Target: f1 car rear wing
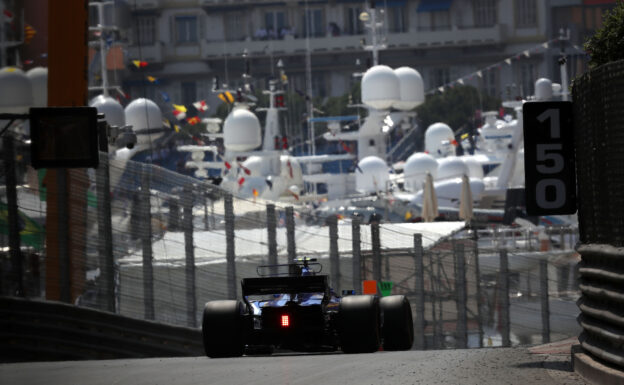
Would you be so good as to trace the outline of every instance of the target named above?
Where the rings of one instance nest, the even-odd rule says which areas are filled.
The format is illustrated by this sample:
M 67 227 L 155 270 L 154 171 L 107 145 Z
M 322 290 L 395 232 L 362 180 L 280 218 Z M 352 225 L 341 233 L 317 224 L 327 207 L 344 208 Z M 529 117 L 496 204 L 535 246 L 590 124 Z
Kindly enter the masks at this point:
M 244 278 L 241 283 L 243 297 L 251 295 L 269 294 L 322 293 L 326 296 L 329 294 L 328 277 L 325 275 L 315 275 L 317 276 L 275 277 Z

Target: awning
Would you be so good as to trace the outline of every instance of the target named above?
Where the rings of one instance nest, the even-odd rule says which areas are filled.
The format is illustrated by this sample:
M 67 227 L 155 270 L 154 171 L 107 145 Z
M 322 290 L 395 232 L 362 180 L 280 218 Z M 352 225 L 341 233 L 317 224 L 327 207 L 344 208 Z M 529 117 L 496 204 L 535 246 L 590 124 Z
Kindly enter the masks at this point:
M 417 9 L 417 12 L 428 12 L 445 11 L 449 11 L 452 1 L 453 0 L 421 0 Z

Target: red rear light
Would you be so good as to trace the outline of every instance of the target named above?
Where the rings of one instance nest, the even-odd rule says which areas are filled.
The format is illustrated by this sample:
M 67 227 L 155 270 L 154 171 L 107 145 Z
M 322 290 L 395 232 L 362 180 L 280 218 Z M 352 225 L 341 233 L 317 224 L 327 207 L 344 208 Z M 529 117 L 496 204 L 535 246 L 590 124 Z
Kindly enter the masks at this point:
M 289 327 L 290 325 L 289 319 L 289 315 L 282 315 L 281 318 L 281 326 L 284 327 Z

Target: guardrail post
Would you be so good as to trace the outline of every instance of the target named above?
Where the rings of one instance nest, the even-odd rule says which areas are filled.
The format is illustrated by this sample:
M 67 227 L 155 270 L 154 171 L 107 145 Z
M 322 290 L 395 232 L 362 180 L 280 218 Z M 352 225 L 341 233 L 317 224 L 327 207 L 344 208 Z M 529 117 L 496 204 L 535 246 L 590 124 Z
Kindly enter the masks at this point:
M 329 251 L 330 262 L 331 272 L 331 277 L 332 285 L 336 293 L 341 293 L 340 281 L 341 277 L 339 259 L 338 240 L 337 215 L 330 215 L 327 219 L 329 230 L 329 236 L 330 240 Z
M 510 337 L 510 312 L 509 289 L 508 258 L 507 250 L 503 248 L 500 252 L 499 285 L 500 317 L 501 326 L 502 346 L 507 347 L 511 346 Z
M 542 343 L 550 343 L 550 320 L 549 301 L 548 268 L 548 264 L 547 260 L 540 260 L 539 266 L 540 274 L 540 291 L 541 307 L 542 329 Z
M 295 230 L 294 215 L 293 208 L 293 206 L 286 207 L 285 212 L 286 219 L 285 219 L 287 231 L 287 244 L 288 258 L 288 262 L 293 262 L 296 258 Z
M 151 320 L 155 319 L 154 300 L 154 291 L 153 272 L 152 257 L 153 259 L 152 246 L 151 217 L 150 190 L 150 171 L 146 164 L 141 168 L 141 183 L 140 200 L 139 198 L 141 224 L 139 228 L 142 244 L 143 280 L 144 310 L 144 315 L 145 319 Z
M 60 301 L 68 303 L 71 303 L 71 286 L 70 282 L 71 278 L 69 247 L 69 208 L 67 186 L 67 175 L 68 171 L 64 167 L 57 170 L 57 201 L 58 223 L 58 241 L 59 263 Z
M 415 275 L 415 300 L 414 337 L 414 343 L 415 349 L 422 350 L 426 349 L 425 334 L 425 320 L 424 316 L 425 310 L 424 272 L 424 265 L 423 261 L 424 257 L 422 242 L 422 235 L 416 233 L 413 235 L 414 249 Z
M 353 287 L 357 294 L 361 294 L 362 290 L 361 263 L 361 253 L 360 230 L 360 218 L 354 217 L 352 220 L 352 259 L 353 279 L 352 283 Z
M 372 244 L 373 264 L 373 279 L 377 281 L 378 284 L 380 284 L 382 279 L 381 256 L 380 235 L 379 222 L 375 221 L 370 223 L 371 231 Z
M 467 303 L 466 280 L 464 245 L 454 240 L 453 246 L 456 264 L 456 275 L 455 282 L 457 299 L 456 300 L 457 318 L 456 330 L 457 348 L 467 348 Z
M 225 222 L 226 244 L 227 280 L 228 298 L 233 299 L 237 298 L 236 266 L 235 261 L 235 236 L 234 231 L 235 225 L 234 221 L 233 198 L 231 194 L 227 193 L 224 197 L 225 213 Z
M 277 265 L 277 251 L 276 228 L 276 216 L 275 205 L 269 203 L 266 207 L 267 225 L 268 247 L 268 264 L 272 266 Z M 275 267 L 271 267 L 271 273 L 272 275 L 277 273 L 277 269 Z
M 183 225 L 185 244 L 185 254 L 186 258 L 185 263 L 186 301 L 187 313 L 187 325 L 191 327 L 196 327 L 197 310 L 196 299 L 196 272 L 193 239 L 193 208 L 194 200 L 192 186 L 188 185 L 184 188 L 181 201 L 183 208 Z
M 12 272 L 15 278 L 14 283 L 8 286 L 16 288 L 9 295 L 24 296 L 23 275 L 21 251 L 21 243 L 18 225 L 18 206 L 16 188 L 15 161 L 15 153 L 13 139 L 8 133 L 3 139 L 4 168 L 6 183 L 6 187 L 8 219 L 9 250 Z
M 115 292 L 114 261 L 112 231 L 110 188 L 109 170 L 108 153 L 104 153 L 100 152 L 100 161 L 98 169 L 96 171 L 97 199 L 97 210 L 98 232 L 99 241 L 98 244 L 99 262 L 101 273 L 99 284 L 101 289 L 98 292 L 99 302 L 104 310 L 115 312 Z

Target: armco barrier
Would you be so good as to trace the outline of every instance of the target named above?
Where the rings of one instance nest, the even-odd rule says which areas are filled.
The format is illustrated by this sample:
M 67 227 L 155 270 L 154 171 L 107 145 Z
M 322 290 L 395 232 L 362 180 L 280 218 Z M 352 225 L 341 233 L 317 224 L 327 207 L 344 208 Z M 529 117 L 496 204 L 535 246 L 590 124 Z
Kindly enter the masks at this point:
M 56 302 L 32 300 L 10 297 L 0 297 L 0 362 L 96 359 L 190 356 L 199 356 L 204 354 L 200 329 L 196 329 L 163 324 L 121 316 L 111 313 Z

